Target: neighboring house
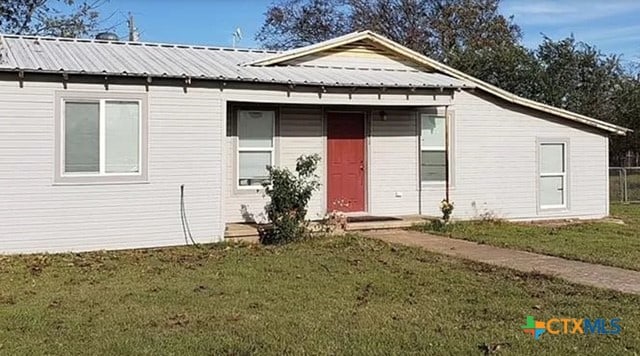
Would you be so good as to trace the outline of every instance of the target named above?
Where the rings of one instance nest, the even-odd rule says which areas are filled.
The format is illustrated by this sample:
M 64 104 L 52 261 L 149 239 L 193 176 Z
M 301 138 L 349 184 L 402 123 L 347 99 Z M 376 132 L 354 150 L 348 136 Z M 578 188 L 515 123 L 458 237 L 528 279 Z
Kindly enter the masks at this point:
M 608 136 L 625 134 L 628 129 L 521 98 L 448 67 L 367 30 L 287 52 L 74 39 L 0 36 L 0 253 L 134 248 L 185 244 L 184 221 L 187 217 L 193 237 L 199 242 L 221 241 L 227 223 L 263 218 L 264 199 L 260 185 L 266 178 L 266 165 L 293 167 L 299 155 L 319 153 L 323 159 L 318 172 L 323 186 L 310 203 L 309 218 L 316 218 L 335 208 L 351 212 L 388 216 L 420 214 L 439 215 L 439 203 L 448 194 L 455 204 L 454 219 L 472 219 L 488 213 L 507 219 L 601 218 L 608 215 Z

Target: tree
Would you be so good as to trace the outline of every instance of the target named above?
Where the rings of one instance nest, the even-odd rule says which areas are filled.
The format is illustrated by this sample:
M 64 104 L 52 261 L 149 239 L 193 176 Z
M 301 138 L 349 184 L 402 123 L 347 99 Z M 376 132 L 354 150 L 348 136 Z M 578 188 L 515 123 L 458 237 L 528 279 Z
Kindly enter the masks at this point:
M 540 78 L 541 89 L 538 96 L 533 98 L 548 104 L 596 118 L 610 119 L 614 113 L 614 98 L 624 73 L 618 55 L 604 55 L 592 46 L 582 42 L 578 42 L 571 36 L 562 40 L 554 41 L 546 37 L 535 52 L 535 56 L 542 70 Z
M 437 60 L 447 63 L 465 51 L 487 48 L 493 48 L 507 44 L 515 44 L 521 36 L 520 29 L 512 20 L 501 15 L 498 11 L 499 0 L 350 0 L 352 8 L 351 19 L 354 29 L 369 29 L 386 36 L 395 41 Z
M 614 93 L 612 114 L 610 120 L 607 120 L 619 125 L 633 129 L 635 131 L 623 137 L 614 137 L 610 142 L 610 166 L 638 166 L 640 154 L 640 78 L 636 75 L 627 74 L 620 79 Z
M 610 142 L 610 160 L 612 165 L 624 165 L 624 157 L 630 152 L 637 155 L 640 147 L 638 132 L 640 128 L 640 83 L 638 77 L 621 65 L 619 55 L 605 55 L 594 47 L 583 42 L 577 41 L 571 36 L 555 42 L 547 36 L 533 53 L 538 69 L 536 90 L 526 97 L 557 107 L 633 129 L 635 131 L 624 137 L 612 136 Z
M 265 14 L 265 21 L 255 38 L 266 47 L 273 49 L 284 49 L 300 47 L 327 40 L 346 33 L 350 31 L 347 16 L 343 9 L 347 0 L 282 0 L 269 7 Z
M 265 14 L 265 22 L 255 38 L 268 48 L 282 50 L 311 44 L 357 30 L 372 30 L 412 49 L 446 63 L 466 51 L 493 47 L 517 43 L 520 37 L 520 29 L 512 20 L 501 15 L 498 11 L 499 0 L 280 0 L 269 7 Z
M 520 45 L 504 44 L 489 48 L 472 49 L 461 52 L 451 59 L 452 65 L 462 71 L 491 84 L 523 97 L 533 99 L 537 97 L 541 89 L 540 80 L 542 69 L 535 57 L 534 52 Z
M 499 0 L 282 0 L 270 6 L 265 14 L 265 22 L 255 38 L 268 48 L 282 50 L 312 44 L 357 30 L 371 30 L 405 46 L 490 83 L 521 94 L 528 94 L 535 82 L 535 74 L 529 70 L 535 67 L 530 52 L 518 44 L 521 35 L 520 28 L 514 24 L 512 18 L 505 17 L 498 12 Z
M 0 0 L 0 32 L 21 35 L 45 35 L 61 37 L 76 37 L 88 35 L 98 30 L 99 22 L 99 15 L 98 8 L 103 4 L 103 0 L 96 0 L 92 2 L 79 2 L 75 0 Z

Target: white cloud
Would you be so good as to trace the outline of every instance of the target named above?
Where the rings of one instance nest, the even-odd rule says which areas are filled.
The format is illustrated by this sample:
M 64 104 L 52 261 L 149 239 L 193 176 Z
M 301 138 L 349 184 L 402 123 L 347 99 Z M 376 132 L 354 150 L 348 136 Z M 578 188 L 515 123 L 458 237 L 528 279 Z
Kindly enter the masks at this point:
M 567 0 L 565 1 L 551 1 L 547 0 L 537 1 L 528 1 L 508 0 L 503 2 L 501 9 L 505 15 L 514 15 L 516 22 L 522 25 L 562 25 L 577 24 L 627 13 L 636 10 L 640 10 L 640 1 L 622 0 L 588 1 Z
M 541 32 L 555 40 L 565 38 L 573 33 L 576 39 L 595 46 L 606 53 L 624 54 L 627 59 L 639 57 L 640 51 L 640 25 L 637 20 L 640 10 L 640 1 L 636 0 L 533 0 L 503 0 L 500 11 L 505 15 L 514 15 L 514 21 L 522 27 L 524 33 L 523 44 L 531 48 L 536 47 L 542 40 Z

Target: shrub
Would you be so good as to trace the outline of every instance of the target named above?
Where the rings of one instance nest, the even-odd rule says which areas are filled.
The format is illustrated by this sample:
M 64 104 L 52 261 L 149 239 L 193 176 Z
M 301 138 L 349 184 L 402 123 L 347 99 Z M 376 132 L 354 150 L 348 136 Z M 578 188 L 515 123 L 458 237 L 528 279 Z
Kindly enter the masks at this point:
M 320 159 L 318 154 L 307 156 L 301 156 L 297 159 L 295 173 L 291 172 L 288 168 L 268 167 L 269 181 L 264 183 L 265 195 L 270 198 L 270 202 L 264 207 L 272 227 L 261 231 L 261 242 L 266 243 L 284 243 L 304 238 L 308 235 L 308 222 L 306 218 L 308 203 L 314 191 L 320 187 L 319 178 L 315 173 Z
M 449 224 L 440 219 L 435 219 L 422 224 L 415 227 L 421 231 L 441 233 L 451 233 L 454 229 L 454 224 Z
M 449 223 L 451 215 L 454 209 L 454 205 L 453 202 L 451 202 L 445 199 L 443 199 L 440 205 L 440 209 L 443 215 L 443 220 L 445 224 Z
M 347 217 L 342 211 L 334 210 L 325 214 L 325 215 L 320 222 L 319 227 L 319 232 L 327 234 L 332 234 L 336 232 L 344 231 L 347 229 L 348 221 Z

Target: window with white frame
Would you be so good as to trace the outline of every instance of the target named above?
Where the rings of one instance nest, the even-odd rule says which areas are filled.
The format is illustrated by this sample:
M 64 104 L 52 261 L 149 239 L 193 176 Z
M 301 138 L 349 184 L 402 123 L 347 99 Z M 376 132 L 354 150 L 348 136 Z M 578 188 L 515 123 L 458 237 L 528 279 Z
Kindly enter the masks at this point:
M 566 143 L 557 143 L 541 143 L 539 147 L 540 167 L 539 195 L 540 205 L 541 208 L 561 208 L 566 207 L 567 188 L 566 175 Z
M 143 147 L 142 100 L 116 99 L 104 99 L 98 98 L 94 95 L 87 95 L 94 98 L 85 98 L 79 95 L 71 95 L 61 100 L 60 117 L 58 122 L 60 137 L 57 144 L 59 157 L 56 178 L 62 182 L 78 182 L 107 181 L 120 177 L 128 177 L 132 180 L 143 177 Z
M 274 151 L 275 111 L 248 110 L 239 110 L 237 117 L 238 157 L 238 187 L 259 187 L 264 182 L 268 180 L 268 174 L 267 167 L 273 165 Z
M 421 114 L 421 181 L 429 183 L 436 182 L 444 182 L 446 178 L 446 148 L 445 131 L 446 118 L 443 116 L 438 116 L 426 114 Z

